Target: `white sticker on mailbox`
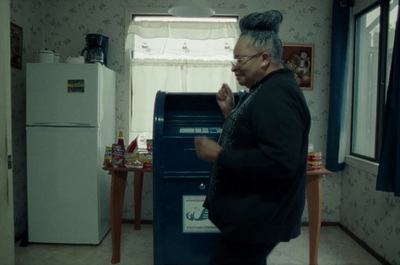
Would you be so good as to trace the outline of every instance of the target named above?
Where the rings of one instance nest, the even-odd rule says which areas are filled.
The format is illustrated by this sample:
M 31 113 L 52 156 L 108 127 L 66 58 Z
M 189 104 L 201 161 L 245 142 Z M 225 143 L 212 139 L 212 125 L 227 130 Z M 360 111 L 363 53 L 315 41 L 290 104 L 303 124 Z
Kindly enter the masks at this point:
M 222 132 L 222 128 L 216 127 L 183 127 L 179 129 L 179 133 L 183 134 L 186 133 L 191 133 L 189 134 L 195 133 L 200 134 L 198 133 L 205 134 L 219 134 Z
M 205 199 L 205 195 L 183 195 L 183 233 L 212 233 L 219 232 L 218 228 L 208 219 L 208 210 L 203 207 L 203 204 Z
M 194 128 L 186 127 L 182 128 L 181 127 L 179 133 L 194 133 Z

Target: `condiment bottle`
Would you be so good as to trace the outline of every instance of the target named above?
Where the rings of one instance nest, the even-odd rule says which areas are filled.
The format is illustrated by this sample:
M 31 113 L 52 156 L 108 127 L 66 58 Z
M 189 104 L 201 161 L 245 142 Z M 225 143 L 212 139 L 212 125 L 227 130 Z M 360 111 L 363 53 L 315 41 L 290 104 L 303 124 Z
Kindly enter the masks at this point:
M 123 150 L 125 150 L 124 141 L 123 132 L 121 131 L 119 131 L 119 135 L 117 144 L 122 147 L 120 148 Z

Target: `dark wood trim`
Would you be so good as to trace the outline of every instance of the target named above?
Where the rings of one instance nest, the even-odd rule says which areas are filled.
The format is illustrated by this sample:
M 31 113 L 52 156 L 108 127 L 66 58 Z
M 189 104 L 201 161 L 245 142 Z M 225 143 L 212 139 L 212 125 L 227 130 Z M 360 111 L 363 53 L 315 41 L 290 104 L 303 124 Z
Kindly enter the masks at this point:
M 135 219 L 124 219 L 123 218 L 122 223 L 133 223 L 133 224 L 135 223 Z M 153 220 L 141 220 L 141 224 L 153 224 Z
M 383 265 L 391 265 L 390 263 L 377 253 L 365 243 L 360 239 L 346 227 L 340 223 L 338 223 L 338 226 L 355 241 L 363 248 L 375 258 Z
M 383 265 L 392 265 L 377 253 L 347 228 L 345 226 L 338 222 L 323 222 L 322 221 L 321 226 L 337 226 L 340 228 L 348 235 L 358 244 L 363 248 L 376 259 Z M 15 237 L 15 242 L 17 242 L 22 239 L 23 242 L 24 236 L 26 239 L 27 233 L 25 232 Z M 124 219 L 123 218 L 122 223 L 127 223 L 132 224 L 136 223 L 134 219 Z M 143 224 L 153 224 L 153 220 L 141 220 L 142 225 Z M 301 226 L 308 226 L 308 222 L 303 222 L 302 221 Z
M 348 235 L 358 244 L 365 250 L 381 263 L 383 265 L 392 265 L 371 248 L 364 242 L 360 239 L 346 227 L 340 223 L 338 222 L 322 222 L 320 227 L 325 226 L 337 226 L 340 228 Z M 308 226 L 308 222 L 302 222 L 301 225 L 304 226 Z
M 15 236 L 15 243 L 16 243 L 20 240 L 27 236 L 27 232 L 25 229 L 25 231 Z

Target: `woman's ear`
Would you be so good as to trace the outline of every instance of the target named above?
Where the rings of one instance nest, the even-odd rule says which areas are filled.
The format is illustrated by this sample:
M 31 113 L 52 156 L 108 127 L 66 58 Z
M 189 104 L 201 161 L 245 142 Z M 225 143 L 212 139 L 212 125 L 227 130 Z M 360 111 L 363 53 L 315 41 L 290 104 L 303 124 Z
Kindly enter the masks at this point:
M 262 64 L 260 65 L 264 66 L 268 66 L 270 63 L 271 58 L 269 54 L 265 52 L 261 54 L 262 58 Z

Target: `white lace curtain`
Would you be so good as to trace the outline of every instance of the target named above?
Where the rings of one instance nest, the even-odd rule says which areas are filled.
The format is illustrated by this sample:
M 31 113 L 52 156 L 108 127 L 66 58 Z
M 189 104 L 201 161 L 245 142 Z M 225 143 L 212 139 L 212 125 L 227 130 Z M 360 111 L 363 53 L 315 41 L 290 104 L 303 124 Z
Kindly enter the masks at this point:
M 231 71 L 232 50 L 238 37 L 237 23 L 229 22 L 183 22 L 135 21 L 130 24 L 126 40 L 126 49 L 130 50 L 132 55 L 130 66 L 132 91 L 131 130 L 132 134 L 152 136 L 153 112 L 155 96 L 158 90 L 172 92 L 217 92 L 223 82 L 229 84 L 233 90 L 238 89 L 238 85 Z

